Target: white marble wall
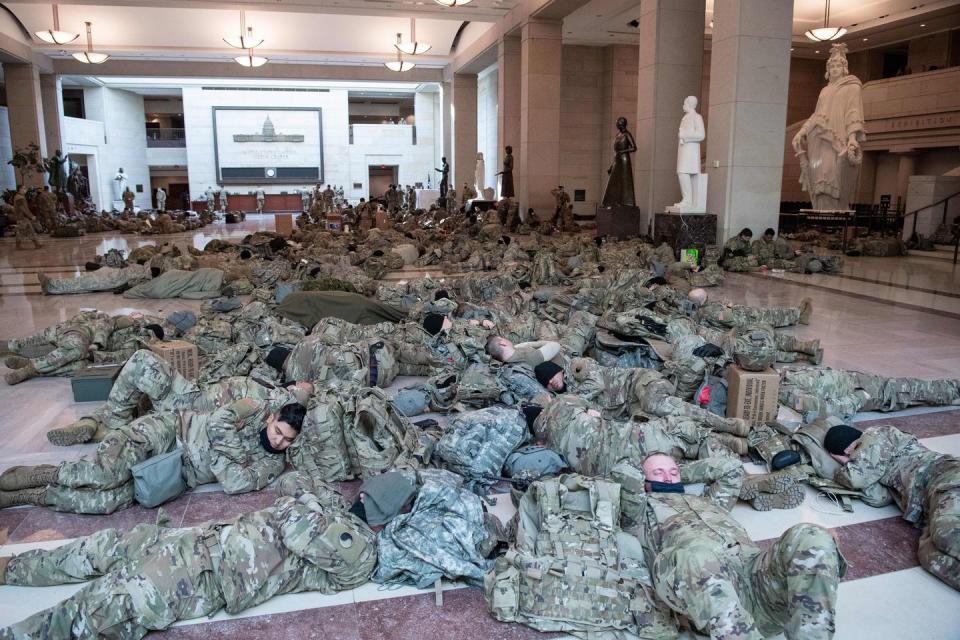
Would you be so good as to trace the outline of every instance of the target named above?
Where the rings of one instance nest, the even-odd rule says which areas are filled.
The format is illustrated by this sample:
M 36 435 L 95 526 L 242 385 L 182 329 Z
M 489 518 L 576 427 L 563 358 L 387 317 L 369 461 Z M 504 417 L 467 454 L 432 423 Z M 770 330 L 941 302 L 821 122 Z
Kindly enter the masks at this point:
M 498 170 L 498 92 L 498 66 L 494 65 L 478 74 L 477 139 L 477 149 L 484 154 L 485 164 L 485 186 L 495 189 L 497 179 L 495 175 Z
M 435 94 L 416 94 L 415 101 L 417 132 L 417 145 L 413 145 L 411 127 L 404 125 L 354 125 L 354 144 L 349 144 L 348 95 L 347 90 L 331 90 L 327 92 L 227 91 L 206 91 L 198 87 L 185 87 L 182 91 L 187 145 L 186 156 L 191 194 L 202 194 L 208 187 L 216 185 L 212 110 L 214 106 L 239 106 L 256 108 L 287 107 L 322 108 L 323 138 L 324 183 L 343 186 L 348 199 L 355 202 L 368 196 L 368 165 L 398 165 L 400 184 L 423 181 L 434 165 L 435 154 L 433 128 Z M 289 192 L 307 185 L 262 185 L 270 193 Z M 259 184 L 230 185 L 227 190 L 245 192 L 255 189 Z M 362 186 L 354 190 L 354 183 Z
M 101 178 L 99 168 L 105 152 L 104 135 L 104 125 L 102 121 L 69 117 L 63 117 L 63 133 L 64 151 L 76 161 L 87 165 L 90 184 L 91 197 L 95 205 L 100 209 L 109 209 L 112 201 L 112 182 L 107 184 Z M 85 156 L 84 160 L 77 156 Z
M 0 189 L 14 189 L 16 186 L 14 167 L 7 163 L 12 159 L 12 147 L 10 133 L 9 120 L 7 107 L 0 107 Z
M 906 197 L 906 211 L 910 212 L 926 205 L 935 203 L 955 193 L 960 191 L 960 176 L 911 175 L 909 179 Z M 917 214 L 917 223 L 916 230 L 918 234 L 928 237 L 932 236 L 943 221 L 943 204 L 922 211 Z M 947 219 L 948 223 L 960 214 L 960 201 L 955 198 L 948 203 Z M 903 236 L 905 240 L 911 237 L 913 230 L 913 222 L 909 218 L 903 228 Z

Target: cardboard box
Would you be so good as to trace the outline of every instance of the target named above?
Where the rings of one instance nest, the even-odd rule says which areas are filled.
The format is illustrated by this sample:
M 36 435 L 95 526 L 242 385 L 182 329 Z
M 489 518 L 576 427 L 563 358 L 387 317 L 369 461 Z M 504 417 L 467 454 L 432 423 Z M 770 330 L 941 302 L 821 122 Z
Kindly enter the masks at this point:
M 294 227 L 294 220 L 292 214 L 275 214 L 275 227 L 276 233 L 287 236 L 292 234 Z
M 116 365 L 98 365 L 84 368 L 74 372 L 71 385 L 75 402 L 106 401 L 122 366 Z
M 778 405 L 779 374 L 771 368 L 756 372 L 746 371 L 735 365 L 730 365 L 727 374 L 728 390 L 727 417 L 744 418 L 754 426 L 761 425 L 776 418 Z
M 199 370 L 198 350 L 196 344 L 181 340 L 154 343 L 150 347 L 152 351 L 171 364 L 176 371 L 189 380 L 196 380 Z
M 325 221 L 327 230 L 338 232 L 342 229 L 342 218 L 340 214 L 332 211 L 329 215 L 328 213 Z

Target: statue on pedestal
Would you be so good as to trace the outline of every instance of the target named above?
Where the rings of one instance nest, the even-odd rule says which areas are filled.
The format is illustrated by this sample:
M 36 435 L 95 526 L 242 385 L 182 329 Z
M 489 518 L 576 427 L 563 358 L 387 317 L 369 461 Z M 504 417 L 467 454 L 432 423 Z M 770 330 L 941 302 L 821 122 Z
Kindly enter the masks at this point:
M 257 213 L 262 213 L 264 208 L 265 200 L 265 193 L 262 187 L 258 187 L 255 193 Z
M 435 168 L 435 171 L 442 173 L 439 185 L 440 196 L 440 200 L 445 202 L 446 195 L 449 185 L 449 165 L 446 157 L 441 157 L 441 168 Z
M 616 123 L 618 134 L 614 142 L 614 160 L 608 171 L 609 176 L 602 200 L 602 206 L 609 207 L 619 205 L 636 206 L 632 169 L 630 154 L 636 152 L 637 148 L 633 136 L 627 129 L 627 119 L 621 116 Z
M 805 191 L 810 194 L 813 210 L 844 210 L 848 209 L 863 158 L 862 145 L 866 138 L 860 80 L 849 73 L 846 56 L 847 48 L 846 44 L 834 44 L 827 62 L 825 76 L 829 82 L 820 92 L 814 114 L 806 120 L 792 141 L 792 146 L 801 163 L 800 181 Z
M 482 152 L 478 152 L 477 157 L 475 171 L 475 179 L 474 188 L 477 194 L 483 194 L 485 187 L 485 160 Z
M 512 146 L 507 145 L 505 148 L 505 155 L 503 161 L 503 170 L 495 175 L 502 176 L 500 198 L 511 198 L 515 197 L 515 192 L 513 175 L 514 161 L 512 153 Z
M 166 192 L 162 187 L 158 187 L 156 192 L 157 206 L 158 211 L 166 211 Z
M 121 166 L 113 179 L 114 185 L 114 201 L 123 201 L 123 195 L 127 189 L 128 178 Z
M 682 213 L 706 213 L 706 175 L 700 172 L 700 144 L 705 138 L 705 128 L 702 116 L 695 111 L 699 100 L 694 96 L 688 96 L 683 102 L 684 115 L 681 121 L 678 133 L 678 145 L 677 172 L 681 190 L 681 201 L 667 208 L 667 212 Z
M 61 150 L 57 149 L 53 157 L 47 159 L 44 164 L 48 175 L 48 182 L 53 192 L 58 195 L 65 193 L 67 184 L 68 172 L 68 165 L 69 161 L 67 157 L 63 156 Z
M 207 206 L 207 211 L 210 213 L 214 213 L 216 208 L 215 193 L 212 186 L 208 186 L 208 188 L 205 192 L 205 198 Z
M 228 193 L 226 189 L 220 190 L 220 209 L 221 213 L 226 213 L 228 209 Z

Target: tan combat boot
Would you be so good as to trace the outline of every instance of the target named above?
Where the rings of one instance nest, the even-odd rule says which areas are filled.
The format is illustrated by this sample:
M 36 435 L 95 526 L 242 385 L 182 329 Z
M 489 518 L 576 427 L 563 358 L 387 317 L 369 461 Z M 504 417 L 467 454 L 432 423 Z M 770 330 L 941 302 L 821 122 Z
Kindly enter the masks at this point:
M 739 456 L 743 456 L 748 454 L 749 444 L 746 438 L 736 436 L 732 434 L 724 433 L 713 433 L 712 436 L 716 441 L 725 446 Z
M 20 369 L 30 364 L 30 359 L 16 354 L 10 354 L 4 360 L 4 365 L 8 368 L 14 370 Z
M 49 276 L 48 276 L 43 273 L 38 273 L 37 277 L 41 287 L 42 292 L 45 294 L 49 293 L 48 290 L 50 280 Z
M 720 418 L 721 424 L 712 427 L 714 431 L 732 434 L 741 437 L 747 437 L 751 431 L 751 424 L 744 419 L 740 418 Z
M 795 465 L 774 472 L 763 474 L 749 474 L 745 476 L 740 492 L 740 499 L 751 500 L 755 498 L 761 493 L 773 494 L 782 492 L 806 478 L 808 474 L 803 466 Z
M 26 505 L 41 506 L 46 506 L 46 487 L 34 487 L 32 488 L 22 489 L 15 491 L 0 491 L 0 509 L 16 506 Z
M 813 309 L 812 299 L 808 297 L 803 299 L 801 302 L 800 309 L 801 310 L 799 320 L 798 319 L 799 324 L 809 325 Z
M 12 560 L 13 556 L 0 556 L 0 585 L 3 585 L 7 584 L 5 577 L 5 572 L 8 564 Z
M 58 467 L 53 465 L 38 465 L 36 466 L 16 466 L 6 470 L 0 476 L 0 491 L 10 491 L 38 487 L 44 487 L 57 481 Z
M 0 356 L 15 355 L 11 348 L 9 340 L 0 340 Z
M 795 484 L 778 493 L 760 493 L 751 502 L 752 506 L 759 511 L 768 511 L 772 509 L 792 509 L 798 507 L 803 503 L 805 496 L 805 490 L 803 484 Z
M 27 365 L 21 368 L 17 369 L 5 374 L 4 379 L 8 385 L 16 385 L 37 375 L 37 372 L 32 363 L 28 363 Z
M 61 428 L 57 428 L 49 430 L 46 435 L 49 442 L 56 446 L 71 446 L 90 442 L 96 433 L 98 428 L 98 423 L 93 417 L 83 417 L 73 423 Z

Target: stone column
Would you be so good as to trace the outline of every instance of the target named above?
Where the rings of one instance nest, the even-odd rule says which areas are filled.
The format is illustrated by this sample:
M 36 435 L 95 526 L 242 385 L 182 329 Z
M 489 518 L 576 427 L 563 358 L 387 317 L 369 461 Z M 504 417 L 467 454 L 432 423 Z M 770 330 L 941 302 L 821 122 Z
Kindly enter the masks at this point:
M 904 204 L 907 200 L 909 181 L 910 177 L 914 174 L 916 155 L 911 152 L 907 153 L 898 153 L 899 158 L 896 191 L 893 195 L 893 201 L 891 206 L 896 206 L 898 196 Z
M 549 191 L 558 185 L 560 156 L 560 89 L 562 68 L 561 25 L 560 21 L 530 21 L 522 27 L 521 50 L 520 143 L 519 150 L 514 144 L 514 154 L 519 156 L 515 169 L 517 193 L 521 214 L 525 218 L 527 208 L 532 207 L 543 215 L 554 208 L 555 202 Z
M 643 0 L 640 5 L 639 56 L 636 121 L 628 123 L 628 127 L 634 134 L 638 149 L 634 159 L 634 168 L 637 203 L 642 215 L 641 231 L 646 232 L 654 215 L 680 199 L 680 189 L 676 173 L 677 147 L 677 131 L 683 114 L 682 102 L 689 95 L 700 96 L 705 8 L 705 0 Z
M 485 163 L 495 165 L 494 174 L 502 169 L 505 145 L 514 146 L 515 159 L 520 147 L 521 73 L 521 39 L 517 37 L 505 36 L 498 43 L 498 127 L 497 131 L 498 151 L 496 155 L 485 159 Z M 491 186 L 499 197 L 499 177 L 496 177 Z M 515 165 L 514 170 L 515 178 L 519 168 Z
M 43 109 L 43 118 L 48 155 L 53 155 L 58 148 L 66 154 L 62 138 L 63 132 L 63 107 L 61 77 L 54 74 L 41 74 L 40 79 L 40 84 Z
M 446 158 L 450 164 L 453 160 L 453 82 L 444 82 L 441 84 L 442 92 L 442 151 L 441 156 Z M 441 179 L 441 174 L 435 171 L 433 174 L 432 184 L 437 188 Z M 441 164 L 437 164 L 435 168 L 441 168 Z
M 454 145 L 453 158 L 448 158 L 452 163 L 451 186 L 457 190 L 457 196 L 459 202 L 464 181 L 472 185 L 475 171 L 477 147 L 477 76 L 473 74 L 455 74 L 453 81 L 453 141 Z
M 11 136 L 11 142 L 14 152 L 32 143 L 39 147 L 39 155 L 44 158 L 48 155 L 47 151 L 41 94 L 41 87 L 38 69 L 32 64 L 12 64 L 3 63 L 8 111 Z M 44 176 L 34 174 L 25 182 L 30 186 L 41 186 L 44 182 Z
M 707 130 L 708 212 L 718 214 L 718 232 L 722 241 L 745 227 L 751 228 L 756 238 L 767 227 L 776 228 L 779 216 L 790 65 L 793 0 L 717 0 L 714 5 L 714 25 L 711 59 L 709 119 Z

